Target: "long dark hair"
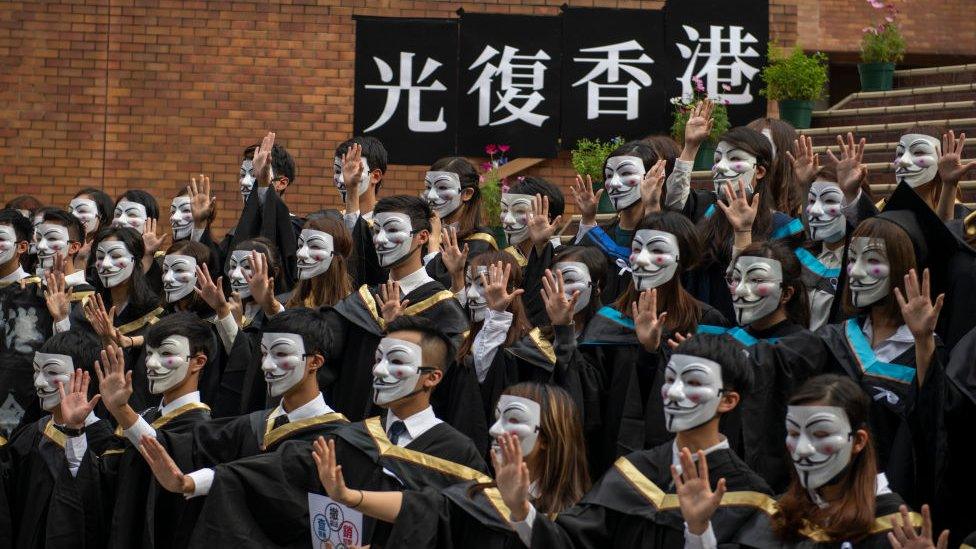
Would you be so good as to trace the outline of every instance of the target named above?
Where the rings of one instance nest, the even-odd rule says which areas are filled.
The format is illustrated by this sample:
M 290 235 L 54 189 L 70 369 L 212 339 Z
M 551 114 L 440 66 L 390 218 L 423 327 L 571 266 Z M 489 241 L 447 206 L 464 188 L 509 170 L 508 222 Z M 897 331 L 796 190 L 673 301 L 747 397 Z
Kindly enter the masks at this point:
M 606 274 L 606 256 L 597 248 L 589 246 L 566 246 L 560 248 L 554 255 L 552 262 L 553 266 L 561 262 L 577 262 L 585 264 L 590 274 L 592 288 L 590 302 L 580 312 L 583 324 L 588 323 L 602 306 L 601 293 L 602 284 Z
M 133 271 L 129 279 L 130 285 L 128 305 L 137 310 L 147 309 L 158 304 L 160 298 L 151 290 L 142 265 L 142 259 L 145 254 L 145 249 L 141 235 L 136 230 L 129 227 L 113 227 L 109 226 L 99 230 L 93 241 L 86 270 L 88 272 L 95 272 L 96 251 L 99 244 L 107 239 L 114 239 L 124 243 L 127 249 L 132 253 L 134 262 Z M 91 281 L 93 286 L 103 299 L 107 307 L 111 307 L 112 301 L 110 288 L 103 287 L 100 277 L 94 276 Z
M 777 241 L 763 241 L 753 243 L 743 249 L 737 257 L 745 256 L 762 257 L 776 260 L 781 264 L 783 281 L 782 286 L 784 294 L 787 288 L 793 288 L 793 293 L 789 300 L 784 304 L 786 315 L 790 321 L 804 327 L 809 326 L 810 315 L 809 298 L 806 286 L 802 279 L 802 271 L 799 261 L 788 247 Z
M 139 189 L 131 189 L 124 192 L 115 203 L 115 207 L 122 199 L 141 204 L 145 207 L 148 219 L 159 219 L 159 209 L 158 204 L 154 196 L 147 192 Z M 114 206 L 113 208 L 113 217 L 114 215 Z
M 894 294 L 894 289 L 902 286 L 904 278 L 912 268 L 916 268 L 916 257 L 913 244 L 908 234 L 894 222 L 882 218 L 875 217 L 866 219 L 859 224 L 850 238 L 861 237 L 876 238 L 884 241 L 886 254 L 889 264 L 889 294 L 882 299 L 868 306 L 868 310 L 874 307 L 882 307 L 887 318 L 902 319 L 901 311 Z M 848 290 L 843 297 L 844 309 L 850 316 L 861 312 L 854 307 L 848 284 Z M 843 268 L 849 268 L 846 264 Z
M 869 432 L 866 444 L 862 450 L 852 456 L 851 461 L 839 482 L 842 487 L 843 498 L 822 509 L 812 500 L 806 488 L 802 486 L 795 470 L 791 467 L 791 481 L 787 491 L 778 500 L 778 511 L 772 518 L 773 530 L 778 537 L 786 541 L 801 539 L 800 532 L 808 522 L 820 528 L 833 540 L 844 540 L 857 541 L 870 533 L 875 520 L 875 510 L 877 469 L 875 451 L 868 428 L 868 419 L 870 399 L 860 387 L 846 376 L 827 374 L 814 377 L 805 382 L 789 401 L 790 406 L 812 405 L 835 406 L 844 409 L 853 431 L 861 429 Z
M 511 264 L 511 272 L 508 283 L 508 292 L 512 291 L 523 286 L 521 268 L 511 254 L 501 251 L 489 250 L 475 256 L 469 260 L 468 265 L 473 276 L 477 276 L 477 267 L 482 266 L 488 267 L 502 261 L 503 267 Z M 513 315 L 513 320 L 506 337 L 503 347 L 507 347 L 526 335 L 532 329 L 520 295 L 513 299 L 508 309 Z M 468 333 L 460 345 L 457 354 L 457 358 L 459 363 L 471 352 L 474 340 L 483 326 L 483 322 L 472 323 Z
M 667 232 L 675 236 L 678 246 L 680 255 L 676 272 L 670 280 L 657 288 L 657 304 L 659 312 L 667 311 L 668 315 L 665 322 L 665 327 L 672 332 L 694 332 L 698 324 L 702 310 L 701 305 L 683 286 L 680 275 L 696 266 L 702 254 L 702 245 L 694 226 L 685 216 L 676 212 L 666 211 L 653 213 L 645 217 L 638 226 L 636 230 L 649 229 Z M 627 317 L 631 315 L 631 305 L 640 297 L 633 280 L 613 304 L 615 308 Z
M 482 207 L 479 183 L 480 179 L 476 169 L 465 157 L 444 157 L 434 162 L 430 167 L 430 171 L 442 171 L 456 173 L 459 178 L 462 192 L 469 188 L 473 189 L 473 194 L 469 200 L 461 204 L 457 219 L 458 225 L 458 237 L 463 239 L 475 232 L 482 223 Z
M 97 214 L 99 225 L 92 234 L 96 234 L 98 231 L 111 223 L 114 215 L 114 202 L 109 195 L 100 189 L 89 187 L 78 191 L 71 199 L 86 197 L 90 199 L 96 204 Z
M 772 163 L 770 173 L 765 179 L 770 182 L 769 187 L 775 209 L 793 216 L 799 215 L 803 202 L 804 193 L 795 175 L 795 171 L 787 152 L 791 152 L 794 142 L 798 137 L 795 128 L 787 122 L 773 118 L 766 117 L 755 119 L 746 126 L 760 133 L 764 130 L 768 130 L 775 149 L 772 153 Z
M 649 171 L 652 167 L 660 158 L 656 149 L 644 140 L 633 140 L 624 143 L 615 148 L 607 157 L 604 161 L 603 172 L 605 175 L 607 167 L 607 163 L 610 158 L 618 156 L 631 156 L 641 158 L 645 170 Z M 626 209 L 636 206 L 641 205 L 641 201 L 639 200 Z M 605 178 L 603 182 L 605 185 Z
M 242 241 L 234 248 L 234 251 L 254 251 L 264 254 L 268 261 L 268 278 L 274 278 L 276 288 L 272 290 L 278 293 L 277 288 L 281 288 L 284 281 L 280 279 L 283 273 L 279 254 L 276 247 L 272 241 L 265 237 L 254 237 L 249 239 Z M 224 267 L 225 274 L 230 261 L 231 254 L 229 253 Z M 229 289 L 229 277 L 225 276 L 225 283 Z M 249 297 L 245 301 L 253 299 Z
M 771 168 L 772 148 L 765 136 L 747 127 L 736 127 L 728 131 L 719 139 L 751 154 L 757 158 L 756 168 L 762 167 L 766 170 L 763 178 L 757 178 L 753 188 L 760 198 L 759 208 L 752 227 L 753 241 L 765 240 L 769 236 L 772 226 L 772 211 L 774 207 L 772 196 L 767 183 Z M 731 245 L 733 234 L 733 228 L 724 214 L 717 207 L 713 214 L 698 221 L 698 229 L 705 246 L 704 263 L 716 262 L 722 265 L 728 265 L 731 260 Z
M 307 220 L 304 228 L 328 233 L 333 237 L 334 251 L 331 263 L 327 271 L 311 279 L 300 279 L 286 305 L 287 308 L 298 307 L 318 308 L 324 305 L 333 306 L 352 292 L 352 281 L 347 269 L 347 260 L 352 250 L 352 239 L 344 224 L 338 220 L 328 217 Z

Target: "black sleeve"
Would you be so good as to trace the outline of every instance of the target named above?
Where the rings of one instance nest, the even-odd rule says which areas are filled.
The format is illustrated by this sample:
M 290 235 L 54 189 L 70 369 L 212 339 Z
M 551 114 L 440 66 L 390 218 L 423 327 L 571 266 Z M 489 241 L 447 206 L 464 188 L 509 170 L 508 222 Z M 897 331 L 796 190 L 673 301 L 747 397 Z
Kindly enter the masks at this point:
M 349 264 L 349 270 L 354 282 L 353 287 L 357 288 L 365 284 L 371 286 L 385 283 L 388 278 L 388 271 L 380 267 L 378 258 L 372 240 L 372 233 L 369 223 L 360 216 L 357 220 L 351 234 L 353 245 L 353 250 Z
M 551 520 L 543 513 L 537 513 L 532 526 L 531 546 L 558 549 L 568 548 L 579 549 L 594 549 L 614 546 L 610 522 L 612 518 L 605 507 L 594 505 L 578 505 L 561 512 L 555 520 Z
M 549 326 L 550 321 L 541 297 L 542 279 L 546 270 L 552 268 L 554 253 L 554 249 L 551 243 L 547 243 L 541 254 L 536 252 L 535 246 L 531 249 L 527 265 L 523 268 L 523 285 L 525 292 L 522 296 L 522 301 L 531 324 L 537 327 Z

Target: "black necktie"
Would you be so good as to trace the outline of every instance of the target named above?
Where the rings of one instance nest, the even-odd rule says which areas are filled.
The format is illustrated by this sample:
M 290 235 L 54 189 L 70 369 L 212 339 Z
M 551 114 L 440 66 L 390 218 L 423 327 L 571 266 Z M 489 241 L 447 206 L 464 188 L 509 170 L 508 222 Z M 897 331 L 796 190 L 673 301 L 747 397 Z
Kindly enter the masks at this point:
M 150 424 L 161 417 L 161 406 L 150 408 L 150 409 L 144 412 L 143 416 L 146 422 Z
M 281 414 L 275 418 L 272 429 L 276 429 L 288 423 L 289 421 L 287 414 Z
M 407 432 L 406 426 L 403 421 L 398 420 L 393 422 L 390 426 L 388 430 L 388 438 L 395 446 L 398 442 L 400 437 Z

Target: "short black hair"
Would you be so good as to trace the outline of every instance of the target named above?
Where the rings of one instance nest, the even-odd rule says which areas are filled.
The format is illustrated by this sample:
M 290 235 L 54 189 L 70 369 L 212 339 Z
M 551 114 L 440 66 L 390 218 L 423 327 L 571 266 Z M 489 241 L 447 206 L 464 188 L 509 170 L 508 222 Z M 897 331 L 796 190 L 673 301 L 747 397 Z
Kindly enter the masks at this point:
M 544 197 L 548 197 L 549 207 L 549 218 L 550 222 L 565 212 L 565 199 L 563 194 L 558 187 L 543 178 L 532 176 L 528 176 L 523 178 L 514 185 L 509 188 L 508 193 L 528 195 L 534 196 L 538 194 Z
M 178 335 L 186 337 L 190 343 L 190 354 L 203 353 L 209 359 L 214 358 L 214 347 L 213 332 L 208 323 L 192 312 L 176 312 L 162 317 L 159 321 L 148 328 L 145 334 L 145 341 L 147 345 L 158 348 L 167 337 Z
M 90 187 L 79 190 L 72 199 L 86 196 L 96 203 L 97 215 L 101 224 L 106 224 L 112 221 L 114 210 L 114 202 L 110 196 L 102 190 L 93 187 Z
M 352 144 L 357 143 L 362 147 L 362 154 L 366 159 L 370 169 L 380 169 L 385 175 L 388 165 L 388 154 L 387 150 L 381 141 L 375 137 L 371 136 L 356 136 L 341 143 L 335 150 L 334 156 L 341 158 Z
M 698 334 L 683 342 L 675 349 L 673 354 L 681 354 L 699 357 L 714 361 L 721 366 L 722 372 L 723 388 L 734 390 L 743 398 L 752 390 L 754 379 L 751 360 L 745 347 L 737 340 L 726 334 Z
M 37 198 L 32 195 L 26 194 L 28 195 L 20 195 L 8 201 L 4 207 L 17 210 L 28 210 L 32 215 L 36 213 L 37 210 L 43 207 L 43 204 Z
M 435 357 L 430 364 L 423 364 L 435 367 L 443 372 L 447 371 L 453 359 L 455 352 L 454 345 L 449 336 L 430 320 L 424 317 L 403 315 L 396 319 L 387 326 L 386 334 L 403 331 L 417 332 L 421 334 L 421 346 L 424 354 L 433 353 Z
M 316 311 L 305 307 L 287 309 L 270 318 L 265 324 L 262 330 L 265 333 L 288 333 L 302 336 L 306 354 L 320 354 L 328 361 L 330 357 L 329 351 L 332 347 L 332 333 L 324 316 Z
M 147 217 L 155 220 L 159 218 L 159 209 L 158 204 L 154 196 L 144 190 L 138 189 L 131 189 L 124 192 L 115 203 L 115 207 L 123 199 L 143 205 L 146 209 Z M 114 215 L 114 207 L 113 209 L 113 217 Z
M 295 182 L 297 175 L 297 170 L 295 161 L 293 157 L 282 144 L 276 143 L 272 146 L 271 157 L 271 165 L 275 177 L 279 177 L 283 176 L 287 178 L 290 186 Z
M 4 225 L 11 226 L 14 230 L 18 242 L 23 241 L 31 242 L 33 238 L 33 226 L 32 221 L 25 217 L 17 209 L 7 208 L 0 211 L 0 225 Z
M 66 355 L 71 357 L 75 368 L 80 368 L 90 373 L 94 372 L 94 362 L 98 360 L 102 345 L 98 339 L 88 330 L 71 330 L 66 332 L 56 333 L 46 340 L 37 351 L 41 353 Z
M 392 212 L 404 213 L 410 218 L 411 226 L 414 231 L 426 230 L 430 231 L 432 229 L 430 219 L 434 215 L 428 203 L 420 197 L 405 195 L 394 195 L 396 196 L 386 197 L 379 200 L 374 207 L 374 219 L 376 214 Z
M 85 233 L 84 226 L 75 216 L 64 210 L 53 208 L 43 210 L 42 218 L 43 222 L 52 222 L 67 228 L 70 240 L 83 243 L 85 240 Z

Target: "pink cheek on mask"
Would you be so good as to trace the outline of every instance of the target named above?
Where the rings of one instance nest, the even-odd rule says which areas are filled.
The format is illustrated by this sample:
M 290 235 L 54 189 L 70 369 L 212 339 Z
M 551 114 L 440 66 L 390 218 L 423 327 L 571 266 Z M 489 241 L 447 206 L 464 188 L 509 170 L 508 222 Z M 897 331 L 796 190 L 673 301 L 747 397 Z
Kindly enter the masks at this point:
M 919 158 L 915 160 L 915 163 L 919 166 L 926 167 L 930 164 L 929 163 L 928 159 L 924 158 Z
M 828 445 L 823 447 L 822 452 L 823 453 L 828 455 L 833 454 L 837 451 L 836 450 L 832 445 Z
M 694 402 L 692 403 L 698 404 L 702 401 L 701 396 L 697 395 L 691 395 L 687 397 L 689 401 Z
M 873 277 L 878 277 L 882 276 L 884 270 L 880 267 L 872 267 L 870 271 Z
M 636 260 L 638 254 L 634 253 L 632 253 L 629 257 L 629 262 L 630 264 L 634 264 Z
M 786 445 L 787 449 L 791 454 L 795 452 L 796 448 L 796 444 L 795 443 L 787 442 Z
M 734 171 L 739 172 L 744 172 L 748 170 L 749 166 L 748 164 L 741 162 L 736 162 L 731 165 L 731 166 Z
M 171 358 L 166 358 L 162 361 L 164 365 L 168 366 L 172 366 L 176 364 L 177 364 L 177 359 Z
M 771 294 L 771 287 L 767 285 L 758 285 L 756 293 L 759 295 L 765 297 Z
M 824 211 L 829 214 L 835 216 L 840 214 L 840 208 L 836 207 L 831 207 Z
M 664 264 L 665 260 L 665 258 L 659 256 L 655 258 L 655 263 L 659 265 L 660 265 Z

